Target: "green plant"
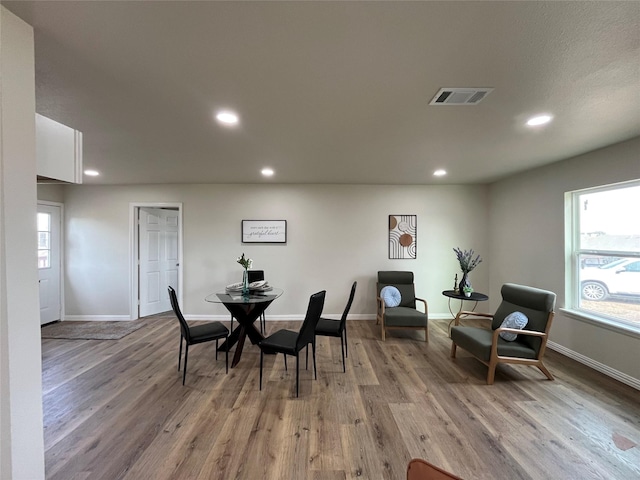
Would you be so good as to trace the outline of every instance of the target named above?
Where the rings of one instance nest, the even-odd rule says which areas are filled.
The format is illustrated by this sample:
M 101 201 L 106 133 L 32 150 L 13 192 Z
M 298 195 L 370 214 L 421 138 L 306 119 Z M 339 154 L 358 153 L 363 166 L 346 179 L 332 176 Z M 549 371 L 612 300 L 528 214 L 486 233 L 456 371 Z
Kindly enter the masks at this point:
M 237 258 L 237 263 L 239 263 L 246 270 L 251 268 L 252 266 L 253 260 L 249 258 L 245 258 L 245 254 L 243 253 L 242 252 L 242 256 Z

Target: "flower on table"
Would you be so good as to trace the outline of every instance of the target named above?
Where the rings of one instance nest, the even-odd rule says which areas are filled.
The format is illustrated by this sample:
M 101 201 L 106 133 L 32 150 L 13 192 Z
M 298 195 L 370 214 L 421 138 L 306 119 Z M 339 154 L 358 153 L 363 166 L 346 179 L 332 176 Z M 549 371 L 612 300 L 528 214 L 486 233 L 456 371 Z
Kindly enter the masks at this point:
M 252 266 L 253 260 L 249 258 L 245 258 L 245 254 L 243 253 L 242 252 L 242 256 L 237 258 L 237 263 L 238 263 L 246 270 L 251 268 Z
M 467 250 L 462 251 L 460 248 L 453 248 L 454 253 L 455 252 L 460 265 L 460 267 L 463 273 L 468 273 L 474 269 L 478 264 L 482 262 L 482 258 L 478 255 L 473 259 L 475 253 L 473 249 L 467 251 Z

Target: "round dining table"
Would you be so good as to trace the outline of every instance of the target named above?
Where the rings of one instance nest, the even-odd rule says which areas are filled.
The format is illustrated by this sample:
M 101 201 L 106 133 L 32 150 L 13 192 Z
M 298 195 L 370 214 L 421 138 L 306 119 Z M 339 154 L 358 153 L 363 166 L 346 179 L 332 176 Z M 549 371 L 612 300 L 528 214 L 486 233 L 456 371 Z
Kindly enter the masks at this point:
M 237 344 L 231 365 L 233 369 L 238 363 L 241 357 L 245 339 L 248 336 L 253 345 L 258 343 L 265 338 L 255 326 L 254 323 L 261 315 L 270 304 L 284 293 L 283 289 L 275 288 L 271 288 L 268 290 L 251 290 L 248 295 L 238 291 L 230 291 L 226 289 L 209 295 L 205 299 L 206 302 L 223 304 L 231 314 L 238 321 L 238 326 L 232 331 L 227 340 L 218 347 L 218 351 L 225 351 Z

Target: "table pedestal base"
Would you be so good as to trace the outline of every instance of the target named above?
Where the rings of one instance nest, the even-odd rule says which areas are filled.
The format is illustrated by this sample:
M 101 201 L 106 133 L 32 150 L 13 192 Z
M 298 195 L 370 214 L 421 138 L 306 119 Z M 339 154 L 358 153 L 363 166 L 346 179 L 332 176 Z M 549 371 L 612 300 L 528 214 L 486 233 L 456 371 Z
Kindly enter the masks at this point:
M 258 344 L 265 337 L 255 328 L 254 323 L 271 303 L 271 300 L 259 303 L 244 304 L 236 303 L 228 303 L 224 304 L 227 309 L 237 321 L 239 325 L 229 336 L 227 340 L 218 347 L 218 351 L 224 351 L 228 348 L 230 348 L 237 344 L 237 345 L 230 368 L 234 368 L 240 360 L 246 337 L 248 336 L 252 344 Z

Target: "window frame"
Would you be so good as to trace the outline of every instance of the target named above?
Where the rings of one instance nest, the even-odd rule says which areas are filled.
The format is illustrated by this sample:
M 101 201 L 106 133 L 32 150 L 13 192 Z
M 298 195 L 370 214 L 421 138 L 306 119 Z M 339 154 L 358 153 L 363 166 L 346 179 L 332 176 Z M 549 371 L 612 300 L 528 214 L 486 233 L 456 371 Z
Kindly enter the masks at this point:
M 640 187 L 640 179 L 630 181 L 587 188 L 565 192 L 565 290 L 566 308 L 561 309 L 572 317 L 617 331 L 622 331 L 640 337 L 640 324 L 580 307 L 580 255 L 594 255 L 608 257 L 640 258 L 640 251 L 616 250 L 605 250 L 581 248 L 580 217 L 580 211 L 581 205 L 579 199 L 581 195 L 622 189 L 632 187 Z
M 45 230 L 40 229 L 39 219 L 37 223 L 37 243 L 38 265 L 38 270 L 51 269 L 51 234 L 52 228 L 51 224 L 52 218 L 51 213 L 37 212 L 37 218 L 44 214 L 47 218 L 47 229 Z M 48 237 L 47 247 L 43 249 L 40 245 L 40 234 L 46 233 Z M 40 266 L 40 252 L 47 252 L 46 261 L 46 266 Z

